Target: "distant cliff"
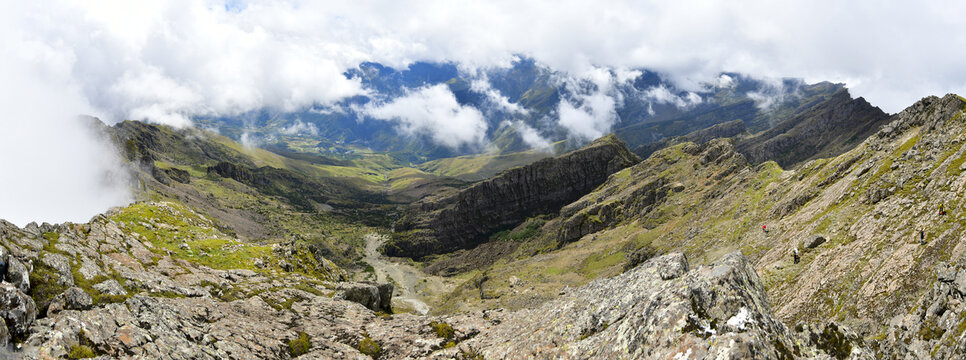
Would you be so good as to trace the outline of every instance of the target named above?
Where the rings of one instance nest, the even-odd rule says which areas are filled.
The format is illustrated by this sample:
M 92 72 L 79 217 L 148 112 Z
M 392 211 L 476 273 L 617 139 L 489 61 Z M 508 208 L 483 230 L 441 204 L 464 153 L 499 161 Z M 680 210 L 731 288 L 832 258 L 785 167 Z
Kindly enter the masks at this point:
M 639 158 L 629 151 L 623 142 L 611 135 L 597 140 L 583 148 L 554 158 L 545 159 L 526 166 L 508 170 L 495 177 L 460 191 L 424 199 L 412 204 L 404 216 L 395 225 L 393 239 L 383 248 L 387 255 L 419 258 L 428 255 L 444 253 L 477 245 L 494 232 L 514 226 L 534 215 L 556 212 L 563 206 L 591 191 L 606 180 L 609 175 L 639 162 Z
M 852 149 L 889 122 L 889 115 L 862 98 L 852 99 L 848 91 L 843 89 L 824 102 L 804 112 L 786 120 L 759 134 L 739 141 L 736 145 L 737 149 L 753 163 L 759 163 L 771 160 L 775 161 L 784 168 L 790 168 L 803 161 L 818 158 L 833 157 Z

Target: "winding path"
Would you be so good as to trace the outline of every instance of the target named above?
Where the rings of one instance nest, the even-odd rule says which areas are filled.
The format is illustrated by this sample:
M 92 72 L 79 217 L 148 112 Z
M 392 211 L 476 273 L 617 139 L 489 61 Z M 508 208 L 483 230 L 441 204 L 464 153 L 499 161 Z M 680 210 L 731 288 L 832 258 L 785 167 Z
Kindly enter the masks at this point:
M 394 294 L 394 300 L 406 302 L 420 314 L 425 315 L 429 312 L 430 308 L 422 299 L 420 292 L 430 291 L 444 287 L 446 281 L 441 278 L 423 273 L 413 266 L 390 261 L 384 258 L 378 251 L 379 246 L 387 240 L 387 236 L 374 233 L 365 235 L 365 254 L 364 261 L 371 265 L 375 270 L 378 283 L 388 282 L 390 277 L 394 280 L 398 296 Z

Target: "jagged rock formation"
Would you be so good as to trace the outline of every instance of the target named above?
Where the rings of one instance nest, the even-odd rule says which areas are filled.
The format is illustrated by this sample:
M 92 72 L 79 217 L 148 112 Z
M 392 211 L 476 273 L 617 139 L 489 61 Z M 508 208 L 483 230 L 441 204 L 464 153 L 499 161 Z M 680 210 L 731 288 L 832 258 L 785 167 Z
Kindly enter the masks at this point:
M 358 303 L 373 311 L 380 311 L 386 313 L 392 313 L 391 303 L 391 299 L 393 291 L 393 284 L 387 284 L 349 283 L 345 284 L 340 284 L 335 295 L 336 298 L 342 299 Z
M 691 270 L 683 254 L 675 253 L 652 259 L 630 271 L 613 278 L 599 280 L 564 293 L 559 298 L 536 309 L 504 314 L 499 324 L 485 328 L 481 333 L 461 346 L 475 349 L 486 358 L 549 358 L 652 359 L 718 359 L 871 358 L 871 352 L 863 348 L 862 340 L 833 324 L 820 328 L 819 335 L 803 328 L 801 333 L 793 331 L 776 319 L 771 311 L 765 290 L 751 264 L 739 253 L 729 254 L 713 265 Z
M 644 159 L 660 149 L 686 142 L 703 144 L 715 138 L 735 138 L 738 151 L 755 164 L 771 160 L 788 169 L 808 159 L 836 156 L 853 148 L 875 132 L 889 121 L 889 115 L 868 103 L 864 98 L 852 99 L 847 89 L 842 88 L 824 99 L 817 100 L 801 112 L 784 117 L 778 116 L 778 123 L 755 135 L 742 134 L 746 132 L 745 121 L 739 119 L 718 124 L 680 136 L 669 138 L 639 146 L 633 151 Z
M 966 335 L 963 331 L 966 327 L 966 269 L 962 268 L 963 264 L 938 264 L 936 276 L 937 280 L 929 290 L 924 293 L 909 313 L 897 315 L 890 320 L 888 329 L 875 344 L 880 348 L 886 357 L 894 358 L 915 359 L 933 358 L 938 359 L 950 359 L 963 356 L 966 352 Z
M 868 103 L 864 98 L 853 99 L 847 90 L 843 89 L 837 92 L 826 101 L 786 120 L 757 135 L 740 140 L 737 144 L 738 151 L 745 155 L 750 161 L 756 164 L 766 161 L 774 161 L 785 168 L 789 168 L 805 160 L 822 157 L 833 157 L 845 152 L 857 145 L 884 125 L 889 122 L 889 115 Z
M 544 159 L 530 165 L 508 170 L 499 175 L 460 191 L 430 198 L 425 198 L 412 205 L 404 216 L 395 225 L 393 239 L 383 247 L 385 254 L 392 256 L 421 257 L 476 246 L 492 233 L 518 224 L 534 215 L 551 213 L 595 188 L 611 174 L 639 162 L 639 158 L 630 152 L 623 143 L 612 135 L 597 140 L 583 148 L 555 158 Z

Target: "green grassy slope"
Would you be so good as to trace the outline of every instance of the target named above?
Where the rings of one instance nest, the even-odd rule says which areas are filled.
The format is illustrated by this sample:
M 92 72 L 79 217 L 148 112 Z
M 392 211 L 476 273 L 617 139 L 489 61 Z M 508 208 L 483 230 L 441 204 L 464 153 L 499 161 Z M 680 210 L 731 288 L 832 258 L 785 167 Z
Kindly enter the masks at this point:
M 500 307 L 525 307 L 554 296 L 561 287 L 578 285 L 597 277 L 617 273 L 628 263 L 658 253 L 682 250 L 693 264 L 705 264 L 737 249 L 751 258 L 764 281 L 777 314 L 787 322 L 835 319 L 845 322 L 864 334 L 875 335 L 892 315 L 908 313 L 918 297 L 936 281 L 935 270 L 943 262 L 966 262 L 966 177 L 961 176 L 966 150 L 962 145 L 966 136 L 966 101 L 952 94 L 943 98 L 927 98 L 894 117 L 893 122 L 855 148 L 834 158 L 809 161 L 794 169 L 783 169 L 773 162 L 750 166 L 728 141 L 715 141 L 703 146 L 684 143 L 658 152 L 642 163 L 614 174 L 595 191 L 561 210 L 561 214 L 527 238 L 519 240 L 514 252 L 481 269 L 460 274 L 465 284 L 448 297 L 442 311 Z M 489 300 L 480 300 L 473 284 L 485 271 Z M 790 253 L 797 247 L 802 253 L 802 262 L 793 264 Z M 827 240 L 813 249 L 807 246 L 816 235 Z M 925 229 L 927 245 L 918 244 L 918 229 Z M 936 212 L 941 204 L 949 211 L 944 217 Z M 518 284 L 510 288 L 511 278 Z

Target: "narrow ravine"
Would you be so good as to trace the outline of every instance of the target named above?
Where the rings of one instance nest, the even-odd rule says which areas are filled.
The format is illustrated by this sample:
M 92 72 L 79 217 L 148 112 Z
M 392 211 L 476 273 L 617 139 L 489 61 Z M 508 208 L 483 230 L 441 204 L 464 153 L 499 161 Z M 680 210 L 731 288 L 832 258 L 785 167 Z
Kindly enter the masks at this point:
M 399 263 L 387 260 L 379 253 L 378 248 L 387 240 L 387 236 L 374 233 L 370 233 L 365 236 L 366 243 L 364 260 L 374 268 L 377 282 L 389 282 L 389 277 L 393 280 L 396 287 L 394 301 L 398 300 L 406 303 L 420 314 L 427 315 L 431 308 L 423 299 L 428 295 L 449 287 L 445 279 L 423 273 L 411 265 Z

